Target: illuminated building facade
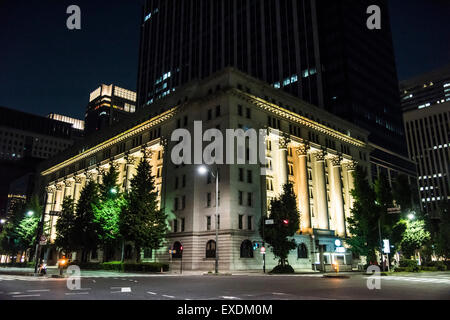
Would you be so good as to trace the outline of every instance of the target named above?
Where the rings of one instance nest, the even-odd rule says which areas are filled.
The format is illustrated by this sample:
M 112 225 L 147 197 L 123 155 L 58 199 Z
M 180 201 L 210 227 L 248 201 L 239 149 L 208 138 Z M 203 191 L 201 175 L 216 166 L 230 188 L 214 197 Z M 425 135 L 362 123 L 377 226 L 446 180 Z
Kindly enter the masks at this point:
M 409 109 L 403 114 L 405 125 L 410 159 L 417 164 L 418 180 L 418 185 L 420 197 L 420 202 L 423 210 L 432 217 L 439 218 L 435 213 L 439 211 L 439 204 L 450 201 L 450 126 L 450 102 L 436 103 L 429 107 Z
M 42 184 L 46 191 L 45 213 L 60 211 L 63 198 L 69 195 L 77 201 L 87 180 L 102 181 L 102 175 L 111 165 L 117 168 L 122 191 L 128 190 L 139 161 L 146 159 L 150 162 L 160 200 L 160 206 L 169 216 L 170 231 L 165 247 L 157 251 L 142 250 L 143 261 L 170 261 L 173 269 L 180 268 L 179 252 L 169 257 L 169 249 L 183 247 L 182 257 L 183 269 L 194 270 L 213 270 L 216 246 L 215 240 L 215 185 L 212 179 L 198 174 L 198 165 L 190 164 L 174 165 L 171 157 L 172 149 L 178 142 L 170 141 L 173 130 L 186 128 L 195 140 L 194 121 L 201 121 L 203 130 L 218 129 L 225 135 L 226 129 L 264 129 L 267 133 L 264 149 L 267 164 L 217 165 L 220 173 L 219 190 L 219 235 L 218 252 L 221 270 L 254 270 L 262 268 L 262 254 L 252 249 L 252 242 L 262 240 L 258 232 L 261 219 L 268 213 L 270 200 L 280 195 L 283 185 L 291 181 L 297 196 L 300 218 L 299 233 L 294 237 L 299 247 L 290 253 L 289 262 L 296 270 L 310 270 L 321 261 L 330 268 L 331 262 L 338 260 L 344 270 L 350 268 L 352 262 L 351 255 L 345 248 L 336 246 L 336 240 L 344 238 L 348 233 L 346 219 L 351 215 L 353 179 L 352 173 L 358 164 L 369 171 L 368 157 L 371 150 L 367 143 L 367 132 L 321 109 L 236 70 L 227 68 L 205 79 L 190 83 L 171 95 L 154 103 L 159 112 L 155 115 L 148 109 L 139 110 L 120 133 L 111 130 L 104 133 L 102 142 L 83 147 L 77 145 L 65 154 L 47 163 L 41 170 Z M 46 219 L 52 225 L 50 239 L 54 242 L 57 217 L 48 215 Z M 273 267 L 278 263 L 267 249 L 267 268 Z M 101 260 L 102 252 L 94 257 Z
M 85 129 L 86 135 L 93 133 L 116 124 L 125 119 L 130 118 L 130 115 L 135 112 L 136 106 L 136 93 L 130 90 L 124 89 L 114 85 L 106 85 L 102 84 L 102 85 L 92 92 L 91 92 L 85 116 Z

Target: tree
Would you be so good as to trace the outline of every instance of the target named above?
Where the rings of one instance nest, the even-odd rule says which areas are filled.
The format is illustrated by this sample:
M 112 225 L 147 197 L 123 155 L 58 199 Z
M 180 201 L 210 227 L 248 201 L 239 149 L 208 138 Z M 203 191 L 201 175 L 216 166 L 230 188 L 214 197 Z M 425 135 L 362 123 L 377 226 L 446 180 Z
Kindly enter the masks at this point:
M 376 263 L 377 259 L 376 258 L 375 249 L 380 247 L 378 232 L 378 220 L 380 217 L 380 207 L 377 203 L 377 195 L 367 179 L 367 172 L 358 166 L 354 173 L 354 189 L 350 191 L 354 199 L 354 205 L 351 211 L 353 215 L 348 220 L 349 229 L 351 236 L 346 242 L 351 248 L 353 253 L 364 256 L 367 256 L 368 261 L 371 263 Z
M 151 173 L 151 168 L 145 157 L 138 165 L 136 174 L 130 182 L 131 187 L 129 193 L 125 195 L 126 203 L 122 210 L 119 226 L 120 226 L 120 232 L 124 240 L 134 242 L 135 247 L 137 254 L 136 260 L 140 262 L 140 254 L 141 248 L 149 247 L 155 250 L 159 249 L 162 245 L 168 231 L 167 222 L 167 216 L 162 210 L 158 209 L 157 193 L 155 192 L 154 179 Z
M 99 186 L 99 202 L 94 204 L 94 221 L 100 226 L 98 237 L 99 235 L 99 241 L 104 245 L 104 260 L 107 261 L 107 255 L 106 253 L 110 247 L 114 246 L 121 237 L 119 225 L 122 209 L 127 203 L 124 198 L 117 183 L 118 178 L 118 174 L 114 167 L 115 166 L 110 166 L 109 170 L 103 178 L 103 182 Z
M 20 239 L 21 245 L 24 250 L 30 248 L 33 252 L 36 242 L 37 230 L 42 213 L 42 206 L 40 206 L 38 196 L 33 196 L 30 201 L 25 207 L 25 212 L 29 212 L 33 214 L 30 215 L 26 214 L 25 215 L 17 227 L 16 231 Z
M 80 244 L 77 240 L 78 236 L 75 231 L 77 227 L 76 224 L 75 207 L 74 200 L 70 197 L 65 197 L 63 201 L 62 207 L 61 214 L 58 219 L 56 225 L 56 237 L 55 242 L 56 246 L 62 249 L 66 253 L 80 249 Z
M 75 213 L 76 213 L 74 229 L 75 238 L 74 239 L 74 245 L 82 249 L 82 262 L 87 261 L 89 252 L 96 250 L 99 244 L 99 239 L 100 227 L 96 221 L 95 223 L 94 206 L 99 201 L 98 188 L 97 184 L 93 181 L 89 181 L 82 190 L 80 196 L 78 203 L 77 202 Z
M 300 221 L 296 198 L 294 193 L 292 184 L 287 184 L 283 186 L 283 194 L 277 199 L 271 201 L 270 208 L 270 212 L 269 219 L 274 220 L 274 224 L 265 226 L 265 220 L 261 221 L 260 233 L 264 241 L 270 245 L 275 256 L 279 258 L 279 265 L 284 268 L 288 263 L 287 259 L 290 251 L 296 248 L 296 242 L 292 238 L 298 230 Z
M 1 248 L 4 253 L 15 254 L 19 252 L 23 252 L 29 249 L 33 252 L 36 241 L 36 236 L 38 224 L 42 213 L 42 208 L 39 204 L 39 199 L 34 195 L 28 203 L 20 202 L 16 203 L 13 208 L 11 217 L 5 226 L 0 237 L 0 244 Z
M 418 250 L 430 240 L 430 234 L 425 228 L 425 222 L 422 220 L 416 220 L 412 221 L 407 221 L 407 228 L 403 234 L 403 238 L 401 242 L 401 249 L 402 253 L 405 257 L 409 257 L 414 256 L 416 250 Z

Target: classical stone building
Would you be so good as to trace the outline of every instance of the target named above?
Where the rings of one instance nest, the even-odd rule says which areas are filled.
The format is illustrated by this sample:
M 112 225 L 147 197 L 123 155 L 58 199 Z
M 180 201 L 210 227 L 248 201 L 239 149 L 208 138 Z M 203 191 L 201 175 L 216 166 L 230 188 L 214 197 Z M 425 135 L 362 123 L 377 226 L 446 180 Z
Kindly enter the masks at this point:
M 113 165 L 119 170 L 122 189 L 126 191 L 139 161 L 150 161 L 162 209 L 169 215 L 170 233 L 165 247 L 157 251 L 145 250 L 141 254 L 145 260 L 171 261 L 172 268 L 180 268 L 180 251 L 169 257 L 169 249 L 183 247 L 182 256 L 183 270 L 213 270 L 215 249 L 215 181 L 198 173 L 196 164 L 175 165 L 170 154 L 178 141 L 171 141 L 171 135 L 177 129 L 184 128 L 192 132 L 192 143 L 199 136 L 194 127 L 200 120 L 203 132 L 213 128 L 225 133 L 227 129 L 264 129 L 267 134 L 264 146 L 267 163 L 249 164 L 217 165 L 220 173 L 219 190 L 219 240 L 217 246 L 221 270 L 246 270 L 262 268 L 262 254 L 252 249 L 252 242 L 261 240 L 259 229 L 261 218 L 267 215 L 270 200 L 278 196 L 284 184 L 291 181 L 297 196 L 301 222 L 295 239 L 299 249 L 291 252 L 288 262 L 297 270 L 312 268 L 322 260 L 327 265 L 338 259 L 341 265 L 351 265 L 351 254 L 341 247 L 336 247 L 336 240 L 345 238 L 348 233 L 346 219 L 351 215 L 353 178 L 352 172 L 358 164 L 368 169 L 370 149 L 367 144 L 367 132 L 325 111 L 233 69 L 228 68 L 204 80 L 188 84 L 146 109 L 138 111 L 133 120 L 119 128 L 114 128 L 63 155 L 41 170 L 42 180 L 47 192 L 45 211 L 52 226 L 50 237 L 54 242 L 57 213 L 61 208 L 63 197 L 70 196 L 77 200 L 88 178 L 101 182 L 103 172 Z M 268 247 L 266 261 L 268 270 L 277 264 Z M 193 147 L 192 158 L 198 157 Z M 234 147 L 235 154 L 241 152 Z M 204 142 L 203 147 L 211 143 Z

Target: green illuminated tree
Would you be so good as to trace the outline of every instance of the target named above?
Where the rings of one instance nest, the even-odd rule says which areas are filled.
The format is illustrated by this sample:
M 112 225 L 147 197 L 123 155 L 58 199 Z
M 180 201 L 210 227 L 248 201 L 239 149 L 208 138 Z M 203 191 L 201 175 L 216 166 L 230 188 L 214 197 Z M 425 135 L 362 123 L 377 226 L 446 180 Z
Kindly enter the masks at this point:
M 73 199 L 70 197 L 65 197 L 63 201 L 62 207 L 61 214 L 58 219 L 56 225 L 56 237 L 55 242 L 56 246 L 62 249 L 67 254 L 72 251 L 77 251 L 75 250 L 81 249 L 81 244 L 76 233 L 77 227 L 76 223 L 75 206 Z
M 292 238 L 299 229 L 300 215 L 297 207 L 297 203 L 292 184 L 287 184 L 283 186 L 284 193 L 277 199 L 271 201 L 270 208 L 270 214 L 268 219 L 274 220 L 274 225 L 264 225 L 265 221 L 261 221 L 260 229 L 260 233 L 265 242 L 266 242 L 270 245 L 275 256 L 279 258 L 279 264 L 283 269 L 288 263 L 288 256 L 290 251 L 296 248 L 295 240 Z
M 380 217 L 380 207 L 377 203 L 377 195 L 367 179 L 367 172 L 358 166 L 354 173 L 354 189 L 350 191 L 354 199 L 354 205 L 352 209 L 352 216 L 348 220 L 349 231 L 351 236 L 346 242 L 350 245 L 352 252 L 367 257 L 369 263 L 376 263 L 377 261 L 375 252 L 380 246 L 378 228 L 378 220 Z
M 124 240 L 134 242 L 135 248 L 137 253 L 136 258 L 140 262 L 140 254 L 141 248 L 149 247 L 155 250 L 159 249 L 162 245 L 168 231 L 167 224 L 167 216 L 163 211 L 158 209 L 157 191 L 155 192 L 154 178 L 151 175 L 151 168 L 145 157 L 138 165 L 136 174 L 131 181 L 131 190 L 125 196 L 127 204 L 123 207 L 120 220 L 120 232 Z
M 425 222 L 422 220 L 416 220 L 412 221 L 407 221 L 407 228 L 403 234 L 403 238 L 401 242 L 401 250 L 403 255 L 407 258 L 414 256 L 415 252 L 420 249 L 430 240 L 430 234 L 425 228 Z

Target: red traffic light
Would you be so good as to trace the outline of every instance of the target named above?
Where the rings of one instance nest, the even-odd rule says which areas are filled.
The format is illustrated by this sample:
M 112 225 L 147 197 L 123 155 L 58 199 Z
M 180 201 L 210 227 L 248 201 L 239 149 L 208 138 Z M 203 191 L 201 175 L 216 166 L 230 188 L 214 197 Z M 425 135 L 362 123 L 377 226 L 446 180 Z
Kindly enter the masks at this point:
M 183 246 L 181 246 L 180 249 L 181 252 L 183 250 Z
M 290 224 L 289 223 L 289 220 L 285 219 L 284 221 L 283 219 L 283 224 L 286 225 Z

